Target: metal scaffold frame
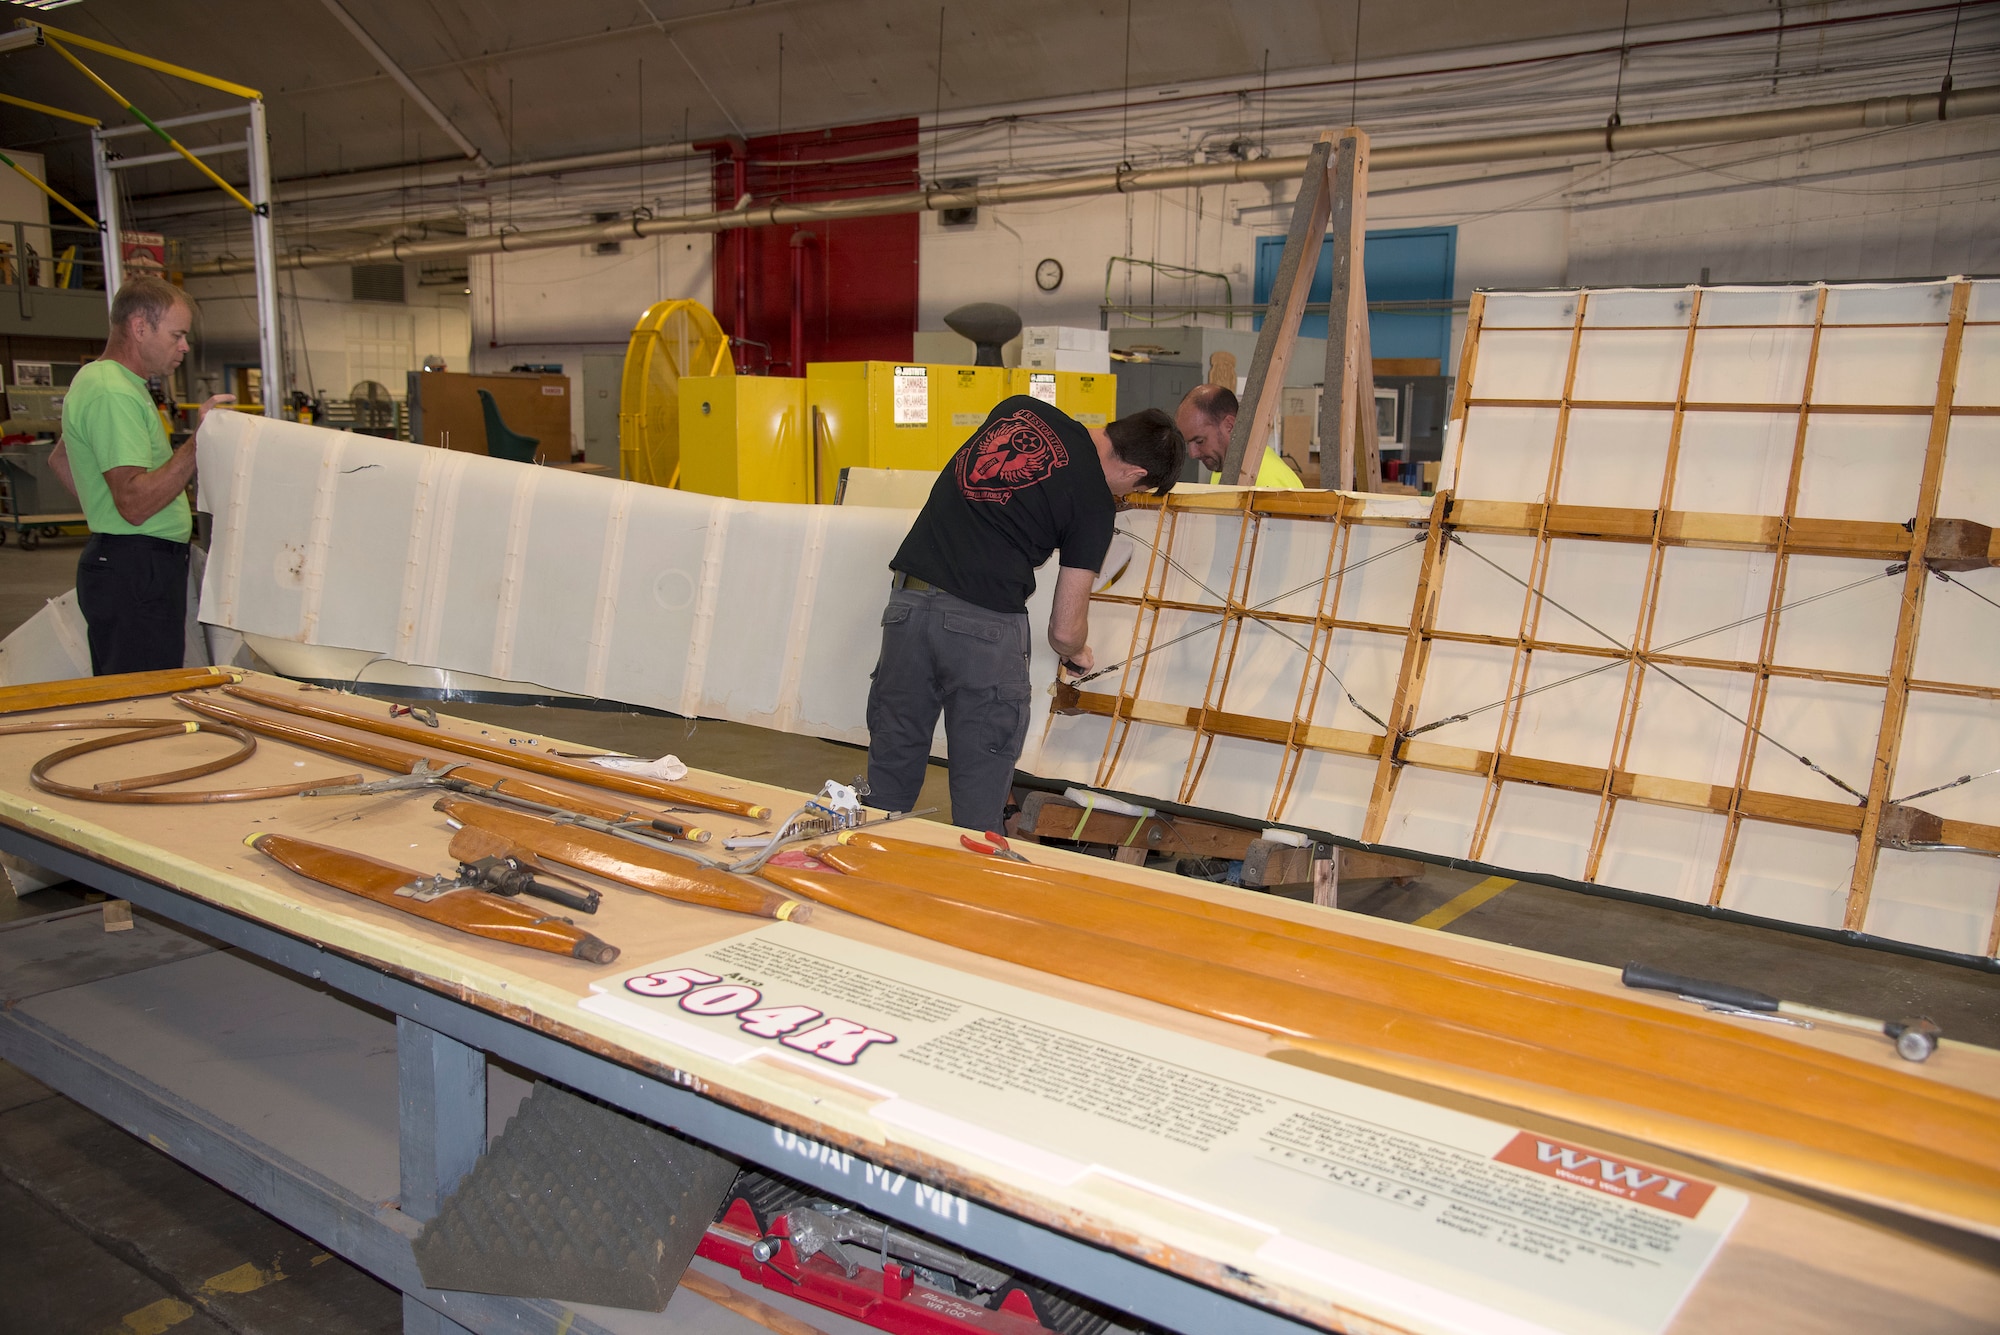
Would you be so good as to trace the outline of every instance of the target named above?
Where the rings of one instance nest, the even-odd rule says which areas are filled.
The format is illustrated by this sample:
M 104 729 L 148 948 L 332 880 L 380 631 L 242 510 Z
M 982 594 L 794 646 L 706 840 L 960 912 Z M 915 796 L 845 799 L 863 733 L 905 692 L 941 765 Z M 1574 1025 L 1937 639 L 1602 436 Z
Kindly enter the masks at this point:
M 24 18 L 15 27 L 36 31 L 39 44 L 47 45 L 137 119 L 139 124 L 107 127 L 92 123 L 91 148 L 103 249 L 107 305 L 113 300 L 125 277 L 122 246 L 123 222 L 115 172 L 181 159 L 197 168 L 250 213 L 258 320 L 259 355 L 264 416 L 282 417 L 285 376 L 275 279 L 276 255 L 268 139 L 264 104 L 260 91 Z M 242 106 L 161 120 L 150 117 L 89 68 L 67 48 L 74 46 L 244 99 Z M 169 132 L 172 127 L 228 120 L 245 116 L 249 122 L 242 142 L 187 148 Z M 249 180 L 247 196 L 224 180 L 202 159 L 239 152 L 246 154 Z M 109 141 L 136 134 L 152 134 L 166 144 L 168 151 L 122 158 L 112 154 Z

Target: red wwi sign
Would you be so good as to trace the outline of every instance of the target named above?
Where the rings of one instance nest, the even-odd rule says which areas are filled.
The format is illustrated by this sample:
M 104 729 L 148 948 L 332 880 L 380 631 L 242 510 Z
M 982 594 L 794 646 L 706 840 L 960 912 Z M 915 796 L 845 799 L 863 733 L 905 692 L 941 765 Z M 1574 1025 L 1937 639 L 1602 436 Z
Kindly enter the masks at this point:
M 1522 1131 L 1494 1157 L 1496 1161 L 1689 1218 L 1696 1217 L 1715 1189 L 1715 1185 L 1627 1160 L 1601 1155 L 1586 1148 Z

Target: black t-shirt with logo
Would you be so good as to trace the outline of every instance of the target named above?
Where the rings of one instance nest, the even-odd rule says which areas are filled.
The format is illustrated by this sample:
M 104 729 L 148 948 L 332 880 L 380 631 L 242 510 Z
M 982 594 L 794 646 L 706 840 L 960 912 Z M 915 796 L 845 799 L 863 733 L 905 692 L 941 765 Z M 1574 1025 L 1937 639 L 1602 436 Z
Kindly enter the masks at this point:
M 892 568 L 923 580 L 973 604 L 1001 613 L 1023 613 L 1035 586 L 1035 571 L 1059 548 L 1063 567 L 1100 571 L 1114 533 L 1116 506 L 1088 431 L 1070 417 L 1040 400 L 1019 394 L 1002 401 L 942 471 L 924 507 L 891 564 Z

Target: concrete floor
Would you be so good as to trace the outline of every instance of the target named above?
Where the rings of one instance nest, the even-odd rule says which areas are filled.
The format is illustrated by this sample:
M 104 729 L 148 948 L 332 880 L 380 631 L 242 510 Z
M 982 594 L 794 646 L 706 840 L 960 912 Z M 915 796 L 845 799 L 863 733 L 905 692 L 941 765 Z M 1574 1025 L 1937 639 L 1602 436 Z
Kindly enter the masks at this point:
M 380 1284 L 70 1102 L 0 1065 L 0 1330 L 83 1335 L 104 1331 L 373 1332 L 399 1328 L 397 1299 Z M 1630 960 L 1761 989 L 1812 1005 L 1883 1017 L 1928 1014 L 1952 1037 L 2000 1047 L 2000 975 L 1544 886 L 1434 868 L 1412 883 L 1352 882 L 1342 886 L 1342 908 L 1613 966 Z M 729 723 L 553 707 L 451 705 L 449 712 L 497 725 L 648 756 L 672 752 L 691 765 L 810 791 L 830 778 L 848 782 L 866 767 L 861 749 Z M 78 543 L 57 541 L 32 554 L 0 546 L 0 637 L 72 584 Z M 82 904 L 76 887 L 54 887 L 17 900 L 0 891 L 0 921 Z M 941 768 L 934 766 L 922 803 L 948 809 Z

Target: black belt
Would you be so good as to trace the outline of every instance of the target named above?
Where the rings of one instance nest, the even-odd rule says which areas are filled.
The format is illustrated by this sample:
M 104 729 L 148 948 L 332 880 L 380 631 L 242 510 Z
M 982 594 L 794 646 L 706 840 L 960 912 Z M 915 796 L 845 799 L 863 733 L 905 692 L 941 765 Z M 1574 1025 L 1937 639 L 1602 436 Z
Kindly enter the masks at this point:
M 892 571 L 892 589 L 901 589 L 913 591 L 937 591 L 937 586 L 901 571 Z
M 90 536 L 90 542 L 154 549 L 177 555 L 186 555 L 189 550 L 189 542 L 170 540 L 147 534 L 132 534 L 93 532 Z

